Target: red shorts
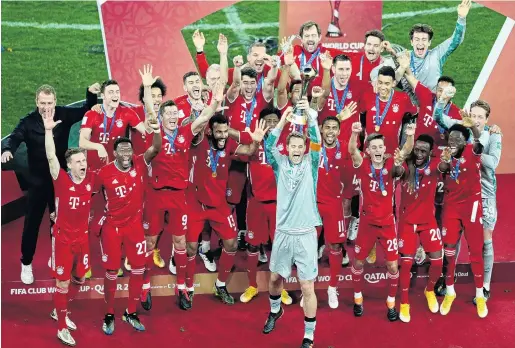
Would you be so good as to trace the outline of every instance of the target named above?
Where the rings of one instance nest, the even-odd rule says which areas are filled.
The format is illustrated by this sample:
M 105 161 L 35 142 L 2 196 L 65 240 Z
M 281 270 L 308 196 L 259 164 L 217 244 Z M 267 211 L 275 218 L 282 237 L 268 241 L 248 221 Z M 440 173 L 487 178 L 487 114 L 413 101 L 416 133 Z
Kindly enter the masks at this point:
M 436 220 L 429 223 L 421 224 L 399 223 L 399 239 L 398 244 L 400 253 L 404 255 L 415 255 L 418 245 L 417 233 L 419 235 L 421 244 L 426 252 L 437 252 L 442 250 L 442 245 L 440 232 Z
M 122 253 L 122 246 L 132 268 L 139 268 L 145 265 L 146 243 L 141 214 L 138 214 L 133 220 L 126 224 L 119 227 L 111 225 L 108 220 L 103 225 L 100 244 L 102 257 L 102 264 L 106 270 L 117 270 L 120 268 Z
M 224 203 L 221 207 L 208 207 L 202 204 L 196 199 L 191 197 L 188 201 L 188 207 L 190 219 L 186 237 L 187 242 L 198 242 L 198 238 L 204 229 L 205 222 L 208 222 L 211 227 L 219 236 L 223 240 L 228 240 L 236 238 L 237 233 L 235 220 L 229 205 Z
M 446 203 L 443 207 L 442 218 L 442 236 L 444 244 L 449 245 L 454 245 L 458 242 L 462 228 L 464 229 L 464 234 L 466 238 L 469 249 L 475 251 L 482 250 L 484 239 L 483 235 L 482 216 L 482 203 L 481 196 L 477 194 L 477 200 L 476 201 L 453 204 Z
M 368 223 L 365 216 L 361 216 L 358 233 L 355 243 L 355 249 L 356 259 L 362 261 L 366 258 L 376 242 L 379 241 L 379 243 L 383 248 L 385 252 L 387 261 L 398 261 L 398 250 L 397 233 L 395 224 L 384 226 L 379 226 Z
M 254 246 L 258 246 L 263 243 L 263 244 L 267 243 L 269 238 L 273 241 L 276 227 L 276 202 L 265 203 L 261 202 L 254 198 L 248 200 L 246 216 L 247 230 L 247 242 Z
M 90 268 L 89 259 L 89 242 L 87 238 L 71 243 L 62 241 L 58 238 L 52 237 L 52 255 L 51 262 L 52 276 L 61 281 L 66 281 L 71 279 L 72 272 L 76 278 L 82 278 Z
M 246 172 L 247 163 L 242 162 L 238 161 L 232 161 L 229 171 L 229 175 L 227 184 L 226 195 L 227 203 L 235 205 L 240 203 L 244 187 L 247 179 Z
M 343 185 L 344 185 L 342 193 L 342 197 L 345 199 L 350 199 L 355 196 L 359 195 L 360 190 L 359 186 L 359 182 L 356 175 L 354 171 L 348 170 L 345 175 L 343 181 L 344 179 Z M 352 166 L 352 161 L 351 164 Z
M 98 237 L 100 234 L 101 229 L 106 217 L 105 214 L 105 200 L 102 192 L 93 195 L 91 206 L 89 228 L 90 233 Z
M 186 195 L 184 190 L 178 190 L 164 189 L 160 190 L 148 189 L 146 192 L 146 201 L 144 209 L 143 226 L 145 230 L 145 234 L 149 236 L 157 236 L 163 230 L 176 236 L 182 236 L 186 234 L 187 230 L 187 221 L 188 217 L 187 210 Z M 165 213 L 168 212 L 168 223 L 165 225 Z
M 344 202 L 340 201 L 334 204 L 328 204 L 318 203 L 318 209 L 320 216 L 322 220 L 324 235 L 326 242 L 333 244 L 340 244 L 346 242 L 346 233 L 344 225 L 343 203 Z

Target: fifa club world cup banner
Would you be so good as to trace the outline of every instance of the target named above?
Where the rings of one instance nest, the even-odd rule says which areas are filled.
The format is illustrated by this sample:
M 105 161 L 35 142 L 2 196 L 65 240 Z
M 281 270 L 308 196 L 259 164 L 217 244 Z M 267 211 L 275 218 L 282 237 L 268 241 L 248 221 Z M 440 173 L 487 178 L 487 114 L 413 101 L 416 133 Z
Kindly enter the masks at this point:
M 322 34 L 322 46 L 329 48 L 333 48 L 345 51 L 355 51 L 362 50 L 364 46 L 364 36 L 367 30 L 376 29 L 380 30 L 382 25 L 382 1 L 351 1 L 329 0 L 319 0 L 317 1 L 281 1 L 280 6 L 280 27 L 279 36 L 282 37 L 291 35 L 295 33 L 299 35 L 299 29 L 302 24 L 308 21 L 313 21 L 319 24 Z

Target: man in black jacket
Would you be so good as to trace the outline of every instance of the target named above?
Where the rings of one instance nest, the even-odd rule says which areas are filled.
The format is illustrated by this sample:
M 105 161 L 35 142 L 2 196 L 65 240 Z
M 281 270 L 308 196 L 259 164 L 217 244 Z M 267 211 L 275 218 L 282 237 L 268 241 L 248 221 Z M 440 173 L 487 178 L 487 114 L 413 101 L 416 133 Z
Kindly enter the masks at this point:
M 22 142 L 26 142 L 30 177 L 29 175 L 30 186 L 28 192 L 28 202 L 25 216 L 21 247 L 22 256 L 21 260 L 22 264 L 21 279 L 24 284 L 32 284 L 34 280 L 32 269 L 32 262 L 35 252 L 40 224 L 48 204 L 52 219 L 55 215 L 54 190 L 45 151 L 45 131 L 42 116 L 45 112 L 51 112 L 54 116 L 54 120 L 62 121 L 53 131 L 57 157 L 63 169 L 67 169 L 66 161 L 64 155 L 68 147 L 68 139 L 71 126 L 81 120 L 84 115 L 92 106 L 97 104 L 97 95 L 100 91 L 100 85 L 96 83 L 88 87 L 86 102 L 83 107 L 79 108 L 56 106 L 56 94 L 54 88 L 48 85 L 40 86 L 36 92 L 36 109 L 21 120 L 8 138 L 2 151 L 1 162 L 5 163 L 11 160 Z M 66 201 L 59 204 L 67 204 Z

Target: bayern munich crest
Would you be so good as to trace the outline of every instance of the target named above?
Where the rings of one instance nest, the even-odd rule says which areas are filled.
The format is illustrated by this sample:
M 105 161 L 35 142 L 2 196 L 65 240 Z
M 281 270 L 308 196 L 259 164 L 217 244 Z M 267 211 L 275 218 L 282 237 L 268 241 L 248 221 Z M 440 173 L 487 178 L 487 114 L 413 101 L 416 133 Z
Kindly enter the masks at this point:
M 441 232 L 442 236 L 446 236 L 447 231 L 448 230 L 444 227 Z
M 284 149 L 284 145 L 281 143 L 277 145 L 277 149 L 280 151 L 283 151 Z
M 232 190 L 229 188 L 227 188 L 226 193 L 226 197 L 228 197 L 232 196 Z
M 383 175 L 387 175 L 388 174 L 388 170 L 385 168 L 383 168 L 382 173 Z
M 178 138 L 178 142 L 182 144 L 182 142 L 183 144 L 185 140 L 183 135 L 180 135 Z
M 116 121 L 116 125 L 118 128 L 122 128 L 123 126 L 123 121 L 119 119 L 119 120 Z
M 397 113 L 399 110 L 399 106 L 398 104 L 394 104 L 392 108 L 393 112 Z
M 404 242 L 404 240 L 403 239 L 399 239 L 398 243 L 398 247 L 401 248 L 403 248 Z
M 254 235 L 252 231 L 248 231 L 247 234 L 247 235 L 249 239 L 253 239 L 254 237 Z
M 107 262 L 108 258 L 109 257 L 105 254 L 102 255 L 102 260 L 103 262 Z
M 360 253 L 361 248 L 357 245 L 355 245 L 355 253 L 358 254 Z
M 149 223 L 147 222 L 143 222 L 143 228 L 146 230 L 150 229 L 149 228 Z
M 130 174 L 131 177 L 136 177 L 136 171 L 135 170 L 131 170 L 129 174 Z
M 62 266 L 58 266 L 56 270 L 56 272 L 58 275 L 62 275 L 64 272 L 64 268 Z
M 91 191 L 91 185 L 89 184 L 86 185 L 86 190 L 89 191 Z
M 349 90 L 347 94 L 347 99 L 350 99 L 348 100 L 352 99 L 352 91 Z
M 227 155 L 226 154 L 225 151 L 221 151 L 220 153 L 220 157 L 223 158 Z
M 337 152 L 335 156 L 335 157 L 337 160 L 341 159 L 341 152 Z
M 427 168 L 424 170 L 424 174 L 427 176 L 429 176 L 431 172 L 429 168 Z

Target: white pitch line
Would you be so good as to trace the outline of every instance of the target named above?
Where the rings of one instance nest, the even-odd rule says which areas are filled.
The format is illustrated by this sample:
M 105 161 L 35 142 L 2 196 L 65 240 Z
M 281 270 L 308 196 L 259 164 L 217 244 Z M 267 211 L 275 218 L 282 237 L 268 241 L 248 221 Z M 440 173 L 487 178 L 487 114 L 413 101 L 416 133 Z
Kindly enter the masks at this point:
M 229 23 L 229 25 L 240 41 L 246 42 L 250 40 L 250 37 L 245 33 L 245 29 L 242 28 L 243 24 L 243 23 L 240 18 L 236 7 L 232 6 L 225 8 L 223 10 Z
M 511 33 L 515 25 L 515 21 L 511 18 L 507 17 L 503 26 L 501 29 L 497 38 L 493 45 L 491 50 L 477 80 L 464 106 L 467 110 L 471 104 L 471 103 L 479 99 L 484 88 L 495 66 L 507 40 Z
M 279 27 L 279 22 L 243 23 L 236 12 L 238 23 L 235 16 L 228 10 L 224 11 L 230 23 L 228 24 L 223 23 L 217 24 L 202 23 L 189 25 L 183 29 L 193 30 L 197 29 L 202 30 L 210 30 L 233 29 L 239 35 L 243 34 L 239 31 L 241 30 L 252 30 L 264 28 L 272 28 Z M 40 29 L 61 29 L 84 30 L 100 30 L 101 26 L 98 24 L 72 24 L 50 23 L 22 22 L 2 21 L 0 25 L 11 27 L 28 27 Z M 383 14 L 382 19 L 385 20 L 412 17 L 422 15 L 428 15 L 444 13 L 451 13 L 456 11 L 456 7 L 444 7 L 428 10 L 403 12 L 397 13 L 391 13 Z M 481 8 L 484 6 L 474 3 L 471 9 Z M 243 33 L 246 37 L 247 34 Z

